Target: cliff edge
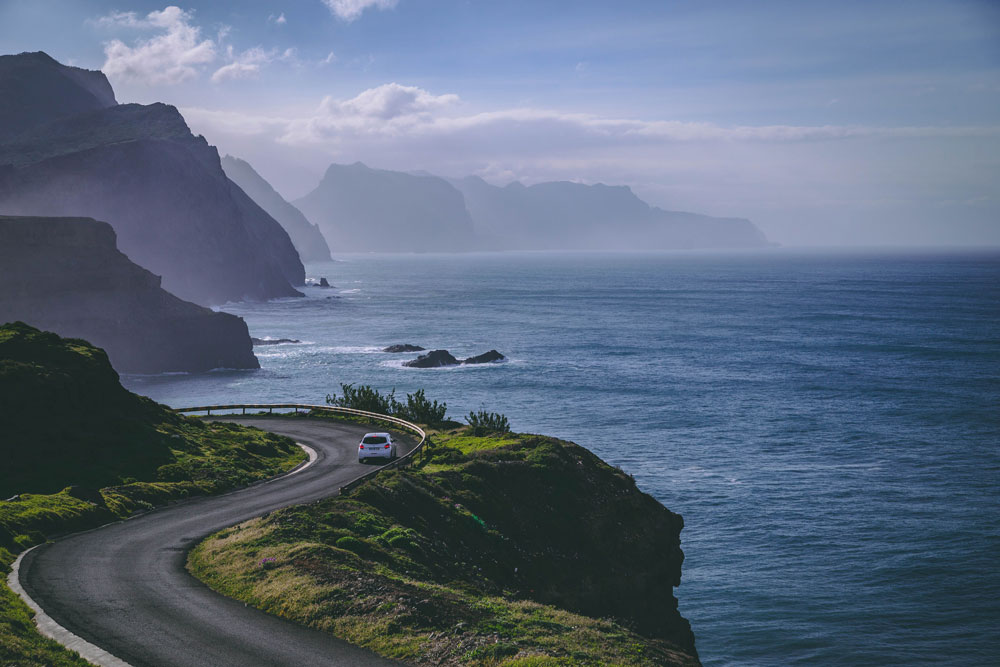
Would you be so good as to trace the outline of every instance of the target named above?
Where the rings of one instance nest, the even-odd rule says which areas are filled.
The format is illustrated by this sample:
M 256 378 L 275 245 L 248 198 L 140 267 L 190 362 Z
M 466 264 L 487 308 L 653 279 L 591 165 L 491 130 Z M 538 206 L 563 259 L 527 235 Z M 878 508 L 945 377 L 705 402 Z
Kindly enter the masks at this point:
M 329 632 L 387 656 L 418 665 L 616 664 L 621 665 L 700 665 L 689 623 L 679 614 L 672 587 L 679 585 L 683 558 L 679 537 L 684 520 L 638 489 L 632 478 L 576 444 L 542 436 L 513 434 L 474 436 L 467 429 L 436 434 L 428 456 L 414 467 L 384 472 L 345 495 L 279 511 L 210 537 L 192 552 L 188 568 L 215 589 L 268 611 Z
M 259 368 L 245 322 L 240 318 L 186 302 L 161 288 L 159 277 L 134 263 L 116 248 L 116 234 L 109 224 L 86 218 L 0 217 L 0 323 L 18 320 L 67 336 L 86 339 L 105 349 L 117 371 L 133 373 L 157 373 L 171 371 L 206 371 L 215 368 Z

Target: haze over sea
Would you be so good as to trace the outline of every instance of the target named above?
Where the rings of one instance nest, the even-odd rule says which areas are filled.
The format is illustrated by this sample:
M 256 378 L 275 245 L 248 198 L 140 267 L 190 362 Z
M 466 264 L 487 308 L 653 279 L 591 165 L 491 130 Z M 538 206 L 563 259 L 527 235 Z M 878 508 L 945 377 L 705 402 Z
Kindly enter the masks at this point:
M 402 395 L 423 387 L 430 398 L 447 401 L 452 419 L 482 408 L 507 414 L 514 429 L 572 439 L 635 476 L 638 486 L 685 517 L 683 580 L 677 591 L 681 613 L 691 621 L 704 664 L 995 664 L 1000 661 L 1000 520 L 1000 252 L 774 251 L 756 253 L 365 255 L 307 267 L 308 276 L 327 276 L 335 289 L 306 288 L 306 298 L 230 305 L 224 309 L 246 318 L 252 336 L 302 339 L 302 344 L 257 347 L 261 371 L 122 378 L 129 387 L 175 407 L 227 402 L 321 402 L 342 383 L 367 384 Z M 402 368 L 401 362 L 414 356 L 381 353 L 392 342 L 448 349 L 460 359 L 495 348 L 511 359 L 503 364 L 428 370 Z

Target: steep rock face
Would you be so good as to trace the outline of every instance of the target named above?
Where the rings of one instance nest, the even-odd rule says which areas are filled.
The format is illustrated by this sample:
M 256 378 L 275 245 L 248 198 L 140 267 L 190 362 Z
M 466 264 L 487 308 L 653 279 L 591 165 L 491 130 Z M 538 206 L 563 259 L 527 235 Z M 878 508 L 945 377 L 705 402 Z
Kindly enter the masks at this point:
M 122 250 L 140 264 L 163 276 L 164 287 L 185 299 L 204 304 L 299 295 L 292 285 L 304 284 L 304 269 L 287 232 L 225 176 L 217 152 L 201 137 L 193 136 L 176 108 L 164 104 L 142 105 L 129 104 L 93 109 L 41 123 L 0 140 L 0 215 L 87 216 L 108 221 L 117 231 Z M 0 100 L 38 68 L 33 59 L 21 59 L 17 77 L 0 78 Z M 71 77 L 66 77 L 61 94 L 68 99 L 78 92 Z M 106 81 L 99 72 L 90 72 L 91 79 Z
M 330 250 L 319 228 L 308 220 L 299 210 L 289 203 L 264 179 L 246 161 L 227 155 L 222 158 L 222 166 L 227 176 L 257 204 L 280 224 L 288 234 L 300 257 L 305 262 L 320 262 L 331 260 Z
M 236 316 L 215 312 L 180 299 L 160 287 L 160 278 L 134 263 L 116 248 L 115 233 L 109 224 L 86 218 L 23 218 L 0 216 L 0 323 L 17 320 L 63 335 L 84 338 L 105 349 L 115 368 L 122 372 L 155 373 L 167 371 L 205 371 L 214 368 L 258 368 L 245 322 Z
M 401 251 L 408 252 L 457 251 L 471 249 L 474 241 L 473 225 L 461 194 L 445 180 L 435 177 L 372 169 L 359 162 L 352 165 L 331 165 L 316 190 L 293 203 L 310 219 L 317 223 L 327 239 L 340 251 Z
M 0 141 L 36 125 L 78 113 L 110 107 L 116 104 L 114 93 L 106 78 L 101 73 L 62 65 L 43 52 L 0 56 Z
M 500 249 L 639 249 L 662 248 L 757 247 L 768 245 L 764 235 L 747 220 L 715 218 L 692 214 L 671 212 L 651 207 L 640 199 L 626 186 L 588 185 L 566 182 L 548 182 L 527 187 L 516 181 L 503 188 L 492 185 L 477 177 L 472 176 L 452 182 L 463 194 L 479 233 Z

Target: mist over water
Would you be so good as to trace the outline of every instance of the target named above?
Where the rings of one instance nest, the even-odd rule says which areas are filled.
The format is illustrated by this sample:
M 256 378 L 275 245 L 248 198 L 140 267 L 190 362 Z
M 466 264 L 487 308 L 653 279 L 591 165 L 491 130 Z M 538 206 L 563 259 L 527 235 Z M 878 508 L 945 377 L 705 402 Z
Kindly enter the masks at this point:
M 453 418 L 481 408 L 506 413 L 514 429 L 572 439 L 634 475 L 640 487 L 685 517 L 683 580 L 677 591 L 681 613 L 691 621 L 704 664 L 991 664 L 1000 659 L 1000 577 L 995 566 L 1000 547 L 1000 446 L 1000 254 L 831 253 L 778 250 L 757 253 L 354 255 L 335 263 L 307 265 L 307 275 L 328 278 L 334 289 L 306 288 L 307 298 L 233 304 L 224 309 L 246 318 L 252 336 L 299 339 L 304 343 L 257 347 L 261 371 L 219 371 L 201 375 L 125 376 L 127 387 L 173 406 L 236 402 L 321 402 L 343 382 L 363 383 L 404 394 L 423 387 L 430 398 L 447 401 Z M 423 371 L 400 366 L 415 354 L 391 355 L 378 350 L 394 342 L 449 349 L 459 359 L 495 348 L 510 358 L 503 364 Z

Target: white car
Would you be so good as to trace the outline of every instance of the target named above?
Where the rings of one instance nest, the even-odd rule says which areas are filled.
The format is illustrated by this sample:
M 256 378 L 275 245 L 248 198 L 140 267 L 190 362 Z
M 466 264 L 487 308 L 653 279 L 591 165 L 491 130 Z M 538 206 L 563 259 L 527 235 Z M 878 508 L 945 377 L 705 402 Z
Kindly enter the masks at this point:
M 395 459 L 397 450 L 390 434 L 384 432 L 366 433 L 359 444 L 358 453 L 358 457 L 359 463 L 364 463 L 367 459 L 376 458 L 382 458 L 390 461 Z

